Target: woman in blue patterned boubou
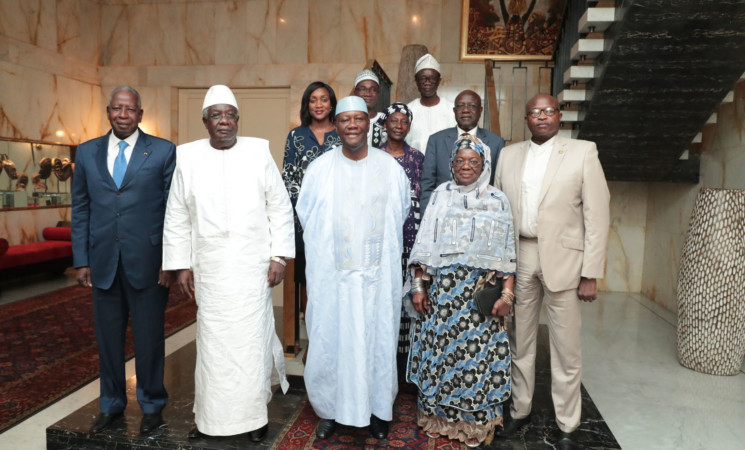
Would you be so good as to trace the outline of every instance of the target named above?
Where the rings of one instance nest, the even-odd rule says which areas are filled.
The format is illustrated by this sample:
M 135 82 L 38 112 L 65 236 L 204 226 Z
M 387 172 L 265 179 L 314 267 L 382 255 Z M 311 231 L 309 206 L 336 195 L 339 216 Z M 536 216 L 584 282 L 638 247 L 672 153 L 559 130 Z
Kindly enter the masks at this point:
M 476 136 L 460 136 L 454 146 L 451 157 L 452 181 L 441 184 L 433 193 L 421 223 L 410 258 L 411 294 L 407 302 L 416 320 L 412 330 L 407 379 L 418 387 L 418 423 L 430 437 L 446 436 L 472 447 L 491 442 L 495 427 L 502 426 L 502 405 L 510 396 L 510 355 L 507 334 L 504 327 L 504 316 L 510 313 L 514 298 L 515 250 L 512 213 L 506 195 L 489 184 L 491 168 L 490 153 Z M 473 299 L 476 292 L 494 285 L 502 280 L 502 294 L 489 315 L 480 314 Z

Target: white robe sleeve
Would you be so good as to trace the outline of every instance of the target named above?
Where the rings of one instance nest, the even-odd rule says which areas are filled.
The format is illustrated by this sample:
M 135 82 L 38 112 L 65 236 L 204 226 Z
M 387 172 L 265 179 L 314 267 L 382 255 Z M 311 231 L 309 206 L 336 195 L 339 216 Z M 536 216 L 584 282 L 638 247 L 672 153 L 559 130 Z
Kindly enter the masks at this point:
M 411 200 L 410 183 L 408 178 L 404 170 L 399 165 L 399 174 L 397 178 L 398 191 L 398 195 L 401 203 L 399 204 L 403 205 L 402 212 L 401 226 L 403 227 L 403 225 L 408 217 L 409 212 L 411 207 Z
M 295 258 L 294 225 L 294 220 L 292 206 L 284 183 L 267 147 L 266 151 L 265 184 L 266 211 L 269 224 L 269 230 L 271 237 L 271 255 L 291 258 Z
M 316 186 L 317 182 L 316 172 L 314 168 L 318 164 L 311 164 L 308 168 L 303 178 L 303 182 L 301 186 L 295 210 L 302 227 L 305 229 L 309 219 L 309 217 L 315 206 L 316 198 L 319 186 Z
M 179 153 L 177 157 L 177 163 L 171 186 L 166 209 L 163 236 L 163 253 L 162 270 L 170 270 L 187 269 L 191 267 L 192 221 L 186 201 L 186 191 L 183 171 L 184 161 Z

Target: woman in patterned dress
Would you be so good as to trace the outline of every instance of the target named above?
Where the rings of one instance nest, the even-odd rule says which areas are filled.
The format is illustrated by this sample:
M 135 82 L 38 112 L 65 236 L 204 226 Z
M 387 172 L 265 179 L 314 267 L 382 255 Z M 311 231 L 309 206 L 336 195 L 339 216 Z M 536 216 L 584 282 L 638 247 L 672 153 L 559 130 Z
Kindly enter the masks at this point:
M 451 157 L 453 180 L 442 184 L 434 191 L 422 221 L 409 261 L 414 277 L 411 289 L 413 308 L 420 314 L 413 325 L 408 373 L 409 381 L 418 386 L 418 423 L 430 437 L 443 435 L 475 448 L 485 441 L 490 442 L 496 426 L 502 426 L 502 405 L 510 396 L 510 355 L 507 334 L 504 327 L 504 316 L 509 314 L 514 296 L 515 252 L 513 222 L 510 206 L 505 195 L 489 184 L 491 168 L 490 154 L 477 137 L 461 136 L 455 144 Z M 474 301 L 475 293 L 491 285 L 496 278 L 503 278 L 502 296 L 496 302 L 489 316 L 480 315 Z M 427 289 L 425 284 L 429 281 L 433 284 Z
M 301 291 L 301 311 L 305 310 L 307 299 L 305 288 L 305 256 L 301 225 L 294 210 L 296 205 L 304 175 L 310 163 L 322 154 L 341 143 L 333 121 L 337 100 L 333 90 L 328 84 L 316 80 L 307 87 L 302 97 L 300 114 L 301 126 L 294 128 L 289 133 L 286 142 L 283 165 L 282 176 L 293 207 L 295 223 L 295 245 L 296 251 L 294 276 L 297 289 Z
M 421 191 L 421 181 L 423 168 L 424 156 L 420 151 L 409 146 L 404 140 L 408 134 L 413 116 L 409 108 L 403 103 L 392 103 L 380 116 L 376 124 L 383 129 L 381 144 L 374 144 L 394 158 L 404 170 L 410 182 L 411 206 L 408 216 L 404 224 L 403 237 L 402 269 L 406 278 L 409 257 L 419 226 L 421 216 L 419 204 Z M 409 351 L 410 318 L 406 312 L 402 309 L 397 356 L 398 369 L 401 380 L 405 376 L 407 359 Z

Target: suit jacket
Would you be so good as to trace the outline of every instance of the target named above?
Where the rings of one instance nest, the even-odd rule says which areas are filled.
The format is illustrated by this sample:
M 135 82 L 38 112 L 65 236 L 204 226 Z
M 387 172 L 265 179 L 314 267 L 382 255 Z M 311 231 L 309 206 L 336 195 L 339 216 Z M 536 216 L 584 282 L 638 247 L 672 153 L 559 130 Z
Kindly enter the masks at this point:
M 107 167 L 108 142 L 110 133 L 83 143 L 77 148 L 72 194 L 72 239 L 74 268 L 90 267 L 92 285 L 101 289 L 111 288 L 120 258 L 130 284 L 139 290 L 157 284 L 162 257 L 162 236 L 165 210 L 176 159 L 175 145 L 169 141 L 146 134 L 141 131 L 132 153 L 121 187 L 118 190 Z
M 428 140 L 423 167 L 421 183 L 421 190 L 420 207 L 423 215 L 432 192 L 442 183 L 452 180 L 450 165 L 451 152 L 458 137 L 457 127 L 453 127 L 438 132 L 431 135 Z M 492 168 L 490 183 L 494 181 L 494 173 L 500 151 L 505 145 L 503 138 L 491 132 L 477 127 L 476 136 L 490 149 Z
M 541 267 L 547 287 L 552 291 L 560 291 L 578 288 L 580 277 L 593 278 L 604 278 L 605 260 L 610 221 L 609 216 L 609 193 L 595 143 L 587 141 L 570 139 L 557 136 L 549 160 L 540 193 L 538 211 L 538 245 Z M 516 233 L 520 231 L 522 180 L 525 162 L 531 141 L 523 141 L 504 148 L 498 162 L 494 185 L 506 194 L 512 208 Z

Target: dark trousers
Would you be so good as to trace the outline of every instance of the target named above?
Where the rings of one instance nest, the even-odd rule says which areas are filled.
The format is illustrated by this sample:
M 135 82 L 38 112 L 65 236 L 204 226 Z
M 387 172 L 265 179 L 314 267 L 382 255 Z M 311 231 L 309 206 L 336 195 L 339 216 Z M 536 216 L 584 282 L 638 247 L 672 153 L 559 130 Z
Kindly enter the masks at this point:
M 99 350 L 100 366 L 100 409 L 102 413 L 114 414 L 123 411 L 127 405 L 124 352 L 125 335 L 128 319 L 130 315 L 135 349 L 135 363 L 137 384 L 136 389 L 137 399 L 144 414 L 159 413 L 166 405 L 168 397 L 163 381 L 165 352 L 164 327 L 165 310 L 168 297 L 168 289 L 157 285 L 143 289 L 136 289 L 129 284 L 120 260 L 112 286 L 108 289 L 93 288 L 93 300 L 96 338 Z

